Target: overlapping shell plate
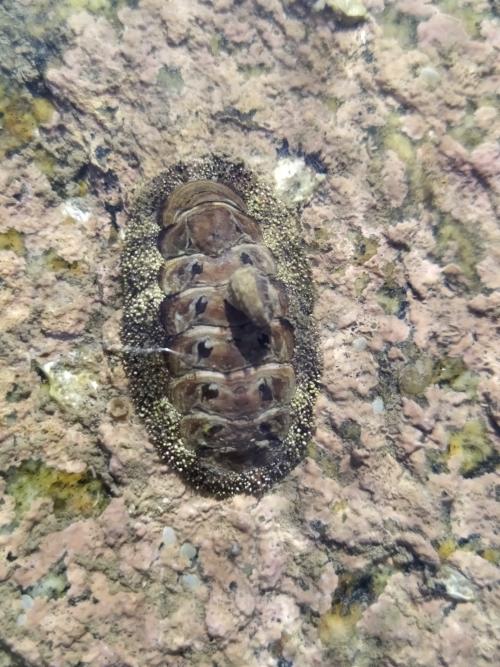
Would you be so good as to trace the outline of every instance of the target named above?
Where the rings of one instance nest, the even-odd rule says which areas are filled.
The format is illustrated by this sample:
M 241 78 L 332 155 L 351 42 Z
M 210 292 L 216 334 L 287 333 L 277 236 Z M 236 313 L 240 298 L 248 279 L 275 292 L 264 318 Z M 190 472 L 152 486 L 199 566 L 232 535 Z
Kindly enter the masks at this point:
M 238 492 L 259 493 L 281 479 L 302 459 L 311 435 L 319 369 L 316 332 L 312 318 L 313 296 L 310 269 L 304 254 L 297 215 L 273 197 L 271 190 L 241 164 L 216 156 L 209 156 L 190 164 L 178 163 L 144 185 L 133 203 L 123 252 L 124 310 L 122 334 L 131 389 L 135 405 L 162 457 L 196 487 L 224 497 Z

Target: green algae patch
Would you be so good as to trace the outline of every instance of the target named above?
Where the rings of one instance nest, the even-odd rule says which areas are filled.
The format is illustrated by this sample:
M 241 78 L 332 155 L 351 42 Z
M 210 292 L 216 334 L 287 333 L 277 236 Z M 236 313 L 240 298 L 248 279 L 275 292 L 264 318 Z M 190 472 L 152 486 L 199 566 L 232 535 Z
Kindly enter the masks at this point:
M 43 254 L 43 263 L 46 269 L 57 274 L 61 274 L 66 276 L 79 277 L 85 273 L 82 263 L 77 261 L 70 262 L 61 257 L 52 249 Z
M 425 450 L 425 455 L 428 468 L 434 474 L 449 473 L 449 469 L 447 464 L 448 460 L 447 453 L 437 449 L 434 448 Z
M 354 288 L 356 297 L 360 297 L 370 282 L 370 275 L 367 273 L 363 273 L 356 277 L 354 284 Z
M 474 420 L 466 423 L 462 429 L 451 434 L 448 444 L 448 455 L 449 459 L 457 459 L 460 463 L 459 472 L 466 477 L 473 477 L 482 474 L 486 468 L 494 468 L 497 461 L 497 457 L 483 422 L 479 420 Z
M 435 371 L 435 381 L 440 384 L 445 384 L 450 385 L 460 377 L 466 369 L 465 363 L 461 358 L 444 356 L 436 362 Z
M 359 445 L 362 431 L 359 423 L 352 419 L 347 419 L 342 421 L 337 430 L 341 438 Z
M 384 136 L 384 148 L 387 150 L 391 150 L 396 153 L 399 158 L 408 165 L 413 165 L 416 157 L 415 148 L 412 142 L 407 136 L 400 132 L 391 130 Z
M 360 233 L 356 233 L 354 240 L 354 254 L 353 259 L 356 264 L 361 265 L 365 263 L 377 253 L 379 242 L 375 237 L 365 237 Z
M 23 233 L 11 228 L 6 231 L 0 233 L 0 251 L 5 250 L 12 251 L 19 256 L 23 256 L 26 254 L 26 250 Z
M 460 124 L 449 129 L 449 134 L 463 146 L 469 150 L 471 150 L 478 146 L 484 139 L 486 135 L 486 131 L 477 126 L 476 122 L 473 115 L 467 114 Z
M 333 459 L 331 454 L 324 451 L 324 449 L 320 449 L 313 440 L 310 440 L 306 450 L 306 456 L 315 461 L 321 469 L 324 476 L 333 479 L 337 479 L 339 474 L 339 465 L 337 461 Z
M 479 384 L 480 380 L 480 376 L 470 371 L 466 370 L 457 378 L 450 385 L 452 389 L 458 392 L 462 392 L 466 393 L 471 400 L 477 398 L 477 388 Z
M 407 303 L 406 296 L 406 290 L 391 281 L 384 283 L 381 288 L 377 291 L 376 296 L 377 301 L 386 314 L 397 316 L 405 309 Z
M 383 11 L 381 15 L 377 17 L 377 21 L 382 25 L 384 39 L 395 39 L 403 49 L 408 49 L 413 48 L 417 42 L 417 29 L 418 23 L 417 19 L 402 12 L 394 6 L 389 6 Z
M 244 75 L 246 79 L 257 77 L 267 74 L 271 72 L 271 68 L 267 66 L 263 65 L 238 65 L 238 71 Z
M 422 396 L 429 385 L 433 383 L 434 366 L 433 361 L 430 357 L 423 355 L 408 363 L 403 366 L 399 374 L 399 387 L 401 392 L 408 396 Z
M 171 94 L 178 95 L 182 93 L 184 86 L 184 81 L 181 73 L 178 68 L 170 68 L 166 66 L 162 66 L 159 71 L 157 77 L 157 84 Z
M 492 12 L 485 12 L 478 9 L 476 1 L 469 2 L 462 0 L 439 0 L 438 5 L 440 9 L 443 13 L 449 14 L 460 20 L 468 34 L 472 37 L 480 37 L 480 27 L 482 21 L 493 16 Z M 490 6 L 493 8 L 493 4 Z
M 324 103 L 327 108 L 333 113 L 336 113 L 339 108 L 343 102 L 337 97 L 331 95 L 324 97 Z
M 479 237 L 462 223 L 451 216 L 447 215 L 442 218 L 438 227 L 436 235 L 436 247 L 435 254 L 438 260 L 443 264 L 447 264 L 452 262 L 458 265 L 469 287 L 474 290 L 480 289 L 481 284 L 476 268 L 482 257 L 482 249 Z
M 23 463 L 18 467 L 9 469 L 5 476 L 6 482 L 6 493 L 14 498 L 16 502 L 16 514 L 19 518 L 27 511 L 36 499 L 50 499 L 53 504 L 53 512 L 56 517 L 91 517 L 99 515 L 108 504 L 109 498 L 102 481 L 92 476 L 89 472 L 75 473 L 66 472 L 46 465 L 39 460 L 30 460 Z
M 468 369 L 461 358 L 444 356 L 435 363 L 434 376 L 434 381 L 441 386 L 447 386 L 455 391 L 468 393 L 467 394 L 470 399 L 474 399 L 477 394 L 477 387 L 479 383 L 479 376 Z

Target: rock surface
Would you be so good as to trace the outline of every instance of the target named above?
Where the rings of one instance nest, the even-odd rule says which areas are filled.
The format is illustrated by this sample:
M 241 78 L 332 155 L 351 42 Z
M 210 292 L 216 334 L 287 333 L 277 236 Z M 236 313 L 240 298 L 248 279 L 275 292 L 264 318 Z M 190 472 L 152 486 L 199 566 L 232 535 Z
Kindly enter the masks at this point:
M 0 139 L 0 345 L 0 666 L 249 667 L 415 665 L 491 666 L 498 663 L 499 623 L 498 459 L 500 412 L 499 360 L 495 329 L 499 312 L 500 119 L 496 97 L 500 72 L 500 26 L 488 2 L 367 1 L 368 20 L 346 30 L 329 10 L 313 11 L 312 3 L 251 0 L 243 2 L 187 0 L 5 1 L 0 8 L 0 106 L 4 131 Z M 120 299 L 119 256 L 129 197 L 140 180 L 181 158 L 189 159 L 210 149 L 241 157 L 283 191 L 283 198 L 302 204 L 306 243 L 314 268 L 325 371 L 317 412 L 317 433 L 306 460 L 286 480 L 261 499 L 241 495 L 224 501 L 198 496 L 160 462 L 131 406 L 119 354 Z

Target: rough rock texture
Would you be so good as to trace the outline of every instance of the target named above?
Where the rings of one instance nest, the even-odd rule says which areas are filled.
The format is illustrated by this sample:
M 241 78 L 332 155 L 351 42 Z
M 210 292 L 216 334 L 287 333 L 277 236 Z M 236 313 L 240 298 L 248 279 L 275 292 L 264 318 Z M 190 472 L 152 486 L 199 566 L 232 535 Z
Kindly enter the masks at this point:
M 0 107 L 3 129 L 0 139 L 0 347 L 0 666 L 249 667 L 415 665 L 497 665 L 499 644 L 498 437 L 500 426 L 499 355 L 495 338 L 500 306 L 500 124 L 497 95 L 500 78 L 500 25 L 487 1 L 367 0 L 368 21 L 349 28 L 338 26 L 329 6 L 313 12 L 312 3 L 290 1 L 109 0 L 6 0 L 0 8 Z M 318 294 L 317 309 L 325 366 L 322 394 L 317 406 L 317 431 L 306 461 L 268 495 L 219 501 L 195 494 L 158 459 L 130 405 L 119 350 L 121 291 L 118 262 L 129 197 L 139 181 L 181 158 L 189 159 L 209 149 L 240 157 L 304 206 L 305 241 L 313 265 Z

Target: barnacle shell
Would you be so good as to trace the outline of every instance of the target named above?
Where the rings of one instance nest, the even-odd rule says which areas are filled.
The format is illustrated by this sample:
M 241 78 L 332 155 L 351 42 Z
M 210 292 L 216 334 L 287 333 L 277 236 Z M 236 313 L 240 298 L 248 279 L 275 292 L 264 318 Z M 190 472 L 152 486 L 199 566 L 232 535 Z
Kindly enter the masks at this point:
M 125 297 L 122 336 L 126 352 L 126 365 L 135 405 L 162 456 L 191 483 L 221 496 L 242 492 L 258 493 L 286 475 L 302 458 L 311 435 L 313 406 L 317 390 L 319 368 L 316 334 L 311 316 L 313 297 L 310 270 L 301 246 L 300 230 L 295 213 L 278 201 L 267 187 L 242 165 L 217 156 L 208 156 L 195 163 L 175 165 L 147 183 L 136 197 L 128 224 L 122 264 Z

